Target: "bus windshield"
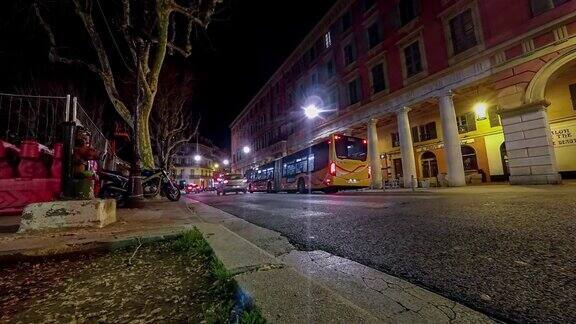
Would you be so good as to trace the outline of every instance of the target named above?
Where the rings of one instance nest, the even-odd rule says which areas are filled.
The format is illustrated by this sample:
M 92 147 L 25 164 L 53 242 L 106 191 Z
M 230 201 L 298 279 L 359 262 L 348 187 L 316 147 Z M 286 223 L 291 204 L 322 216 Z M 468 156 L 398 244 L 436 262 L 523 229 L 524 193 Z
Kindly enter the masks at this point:
M 367 148 L 366 141 L 360 138 L 344 136 L 342 136 L 335 141 L 335 145 L 336 153 L 337 157 L 341 159 L 349 159 L 362 161 L 366 161 L 367 155 Z

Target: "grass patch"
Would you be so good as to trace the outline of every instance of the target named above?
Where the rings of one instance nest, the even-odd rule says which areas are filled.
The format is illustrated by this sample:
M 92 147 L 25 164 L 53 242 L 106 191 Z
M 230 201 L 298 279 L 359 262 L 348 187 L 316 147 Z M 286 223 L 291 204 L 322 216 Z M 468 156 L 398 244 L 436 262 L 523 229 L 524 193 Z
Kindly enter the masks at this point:
M 266 322 L 265 318 L 262 316 L 261 312 L 258 308 L 254 307 L 254 308 L 248 311 L 244 311 L 244 312 L 241 317 L 240 323 L 245 324 L 265 324 Z
M 259 309 L 253 306 L 248 309 L 240 309 L 246 305 L 240 305 L 235 297 L 239 289 L 237 284 L 233 278 L 231 273 L 227 270 L 221 261 L 217 259 L 212 249 L 204 238 L 202 234 L 196 227 L 183 233 L 174 241 L 172 247 L 175 252 L 188 253 L 203 258 L 205 263 L 209 265 L 210 274 L 215 281 L 214 291 L 221 302 L 204 310 L 205 323 L 223 323 L 236 322 L 250 324 L 262 324 L 266 322 Z

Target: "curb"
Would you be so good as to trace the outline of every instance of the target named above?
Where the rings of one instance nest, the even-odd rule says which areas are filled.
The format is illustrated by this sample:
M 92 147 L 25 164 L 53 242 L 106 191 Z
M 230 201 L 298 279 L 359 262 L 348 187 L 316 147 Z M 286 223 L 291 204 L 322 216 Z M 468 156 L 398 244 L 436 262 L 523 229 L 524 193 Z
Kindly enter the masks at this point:
M 236 270 L 235 279 L 244 290 L 255 299 L 265 318 L 273 322 L 308 323 L 312 322 L 331 323 L 335 322 L 378 323 L 403 322 L 418 323 L 493 323 L 497 321 L 488 316 L 418 286 L 347 259 L 341 258 L 323 251 L 300 251 L 289 243 L 290 248 L 286 247 L 279 252 L 274 248 L 270 251 L 266 241 L 259 238 L 259 233 L 274 239 L 282 236 L 278 233 L 255 225 L 223 211 L 189 198 L 188 208 L 205 222 L 204 228 L 197 227 L 204 235 L 218 257 L 228 269 Z M 265 256 L 264 260 L 251 257 L 251 255 Z M 242 264 L 238 264 L 237 258 L 242 259 Z M 239 234 L 234 231 L 240 231 L 247 234 Z

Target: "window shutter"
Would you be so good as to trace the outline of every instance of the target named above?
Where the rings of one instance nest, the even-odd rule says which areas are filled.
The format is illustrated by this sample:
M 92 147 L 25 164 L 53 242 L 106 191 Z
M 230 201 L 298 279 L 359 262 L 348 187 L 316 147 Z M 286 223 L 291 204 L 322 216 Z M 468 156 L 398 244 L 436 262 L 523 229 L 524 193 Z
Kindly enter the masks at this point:
M 531 0 L 530 3 L 531 1 L 532 14 L 535 16 L 543 13 L 554 8 L 554 4 L 553 0 Z
M 475 114 L 473 113 L 468 113 L 466 116 L 466 120 L 467 124 L 468 132 L 474 131 L 477 129 L 476 126 L 476 121 Z
M 428 124 L 428 131 L 430 135 L 430 139 L 436 139 L 437 137 L 437 133 L 436 126 L 435 122 L 432 122 Z
M 388 26 L 392 29 L 395 30 L 401 27 L 401 20 L 400 9 L 399 4 L 396 4 L 388 14 L 387 21 Z
M 412 128 L 412 138 L 414 143 L 416 143 L 420 141 L 419 138 L 419 130 L 417 126 L 413 127 Z
M 500 119 L 498 114 L 497 112 L 497 108 L 498 107 L 494 106 L 489 109 L 488 114 L 489 119 L 491 128 L 492 127 L 497 127 L 501 125 Z

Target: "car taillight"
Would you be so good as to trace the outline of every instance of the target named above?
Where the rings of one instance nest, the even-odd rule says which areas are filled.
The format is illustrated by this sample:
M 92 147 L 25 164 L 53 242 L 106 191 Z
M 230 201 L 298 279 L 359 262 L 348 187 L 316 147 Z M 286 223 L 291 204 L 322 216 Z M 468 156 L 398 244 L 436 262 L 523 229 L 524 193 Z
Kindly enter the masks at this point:
M 224 180 L 223 183 L 226 184 L 230 181 L 227 180 Z
M 336 176 L 336 164 L 335 162 L 331 162 L 330 166 L 330 170 L 329 170 L 331 175 L 334 176 Z

